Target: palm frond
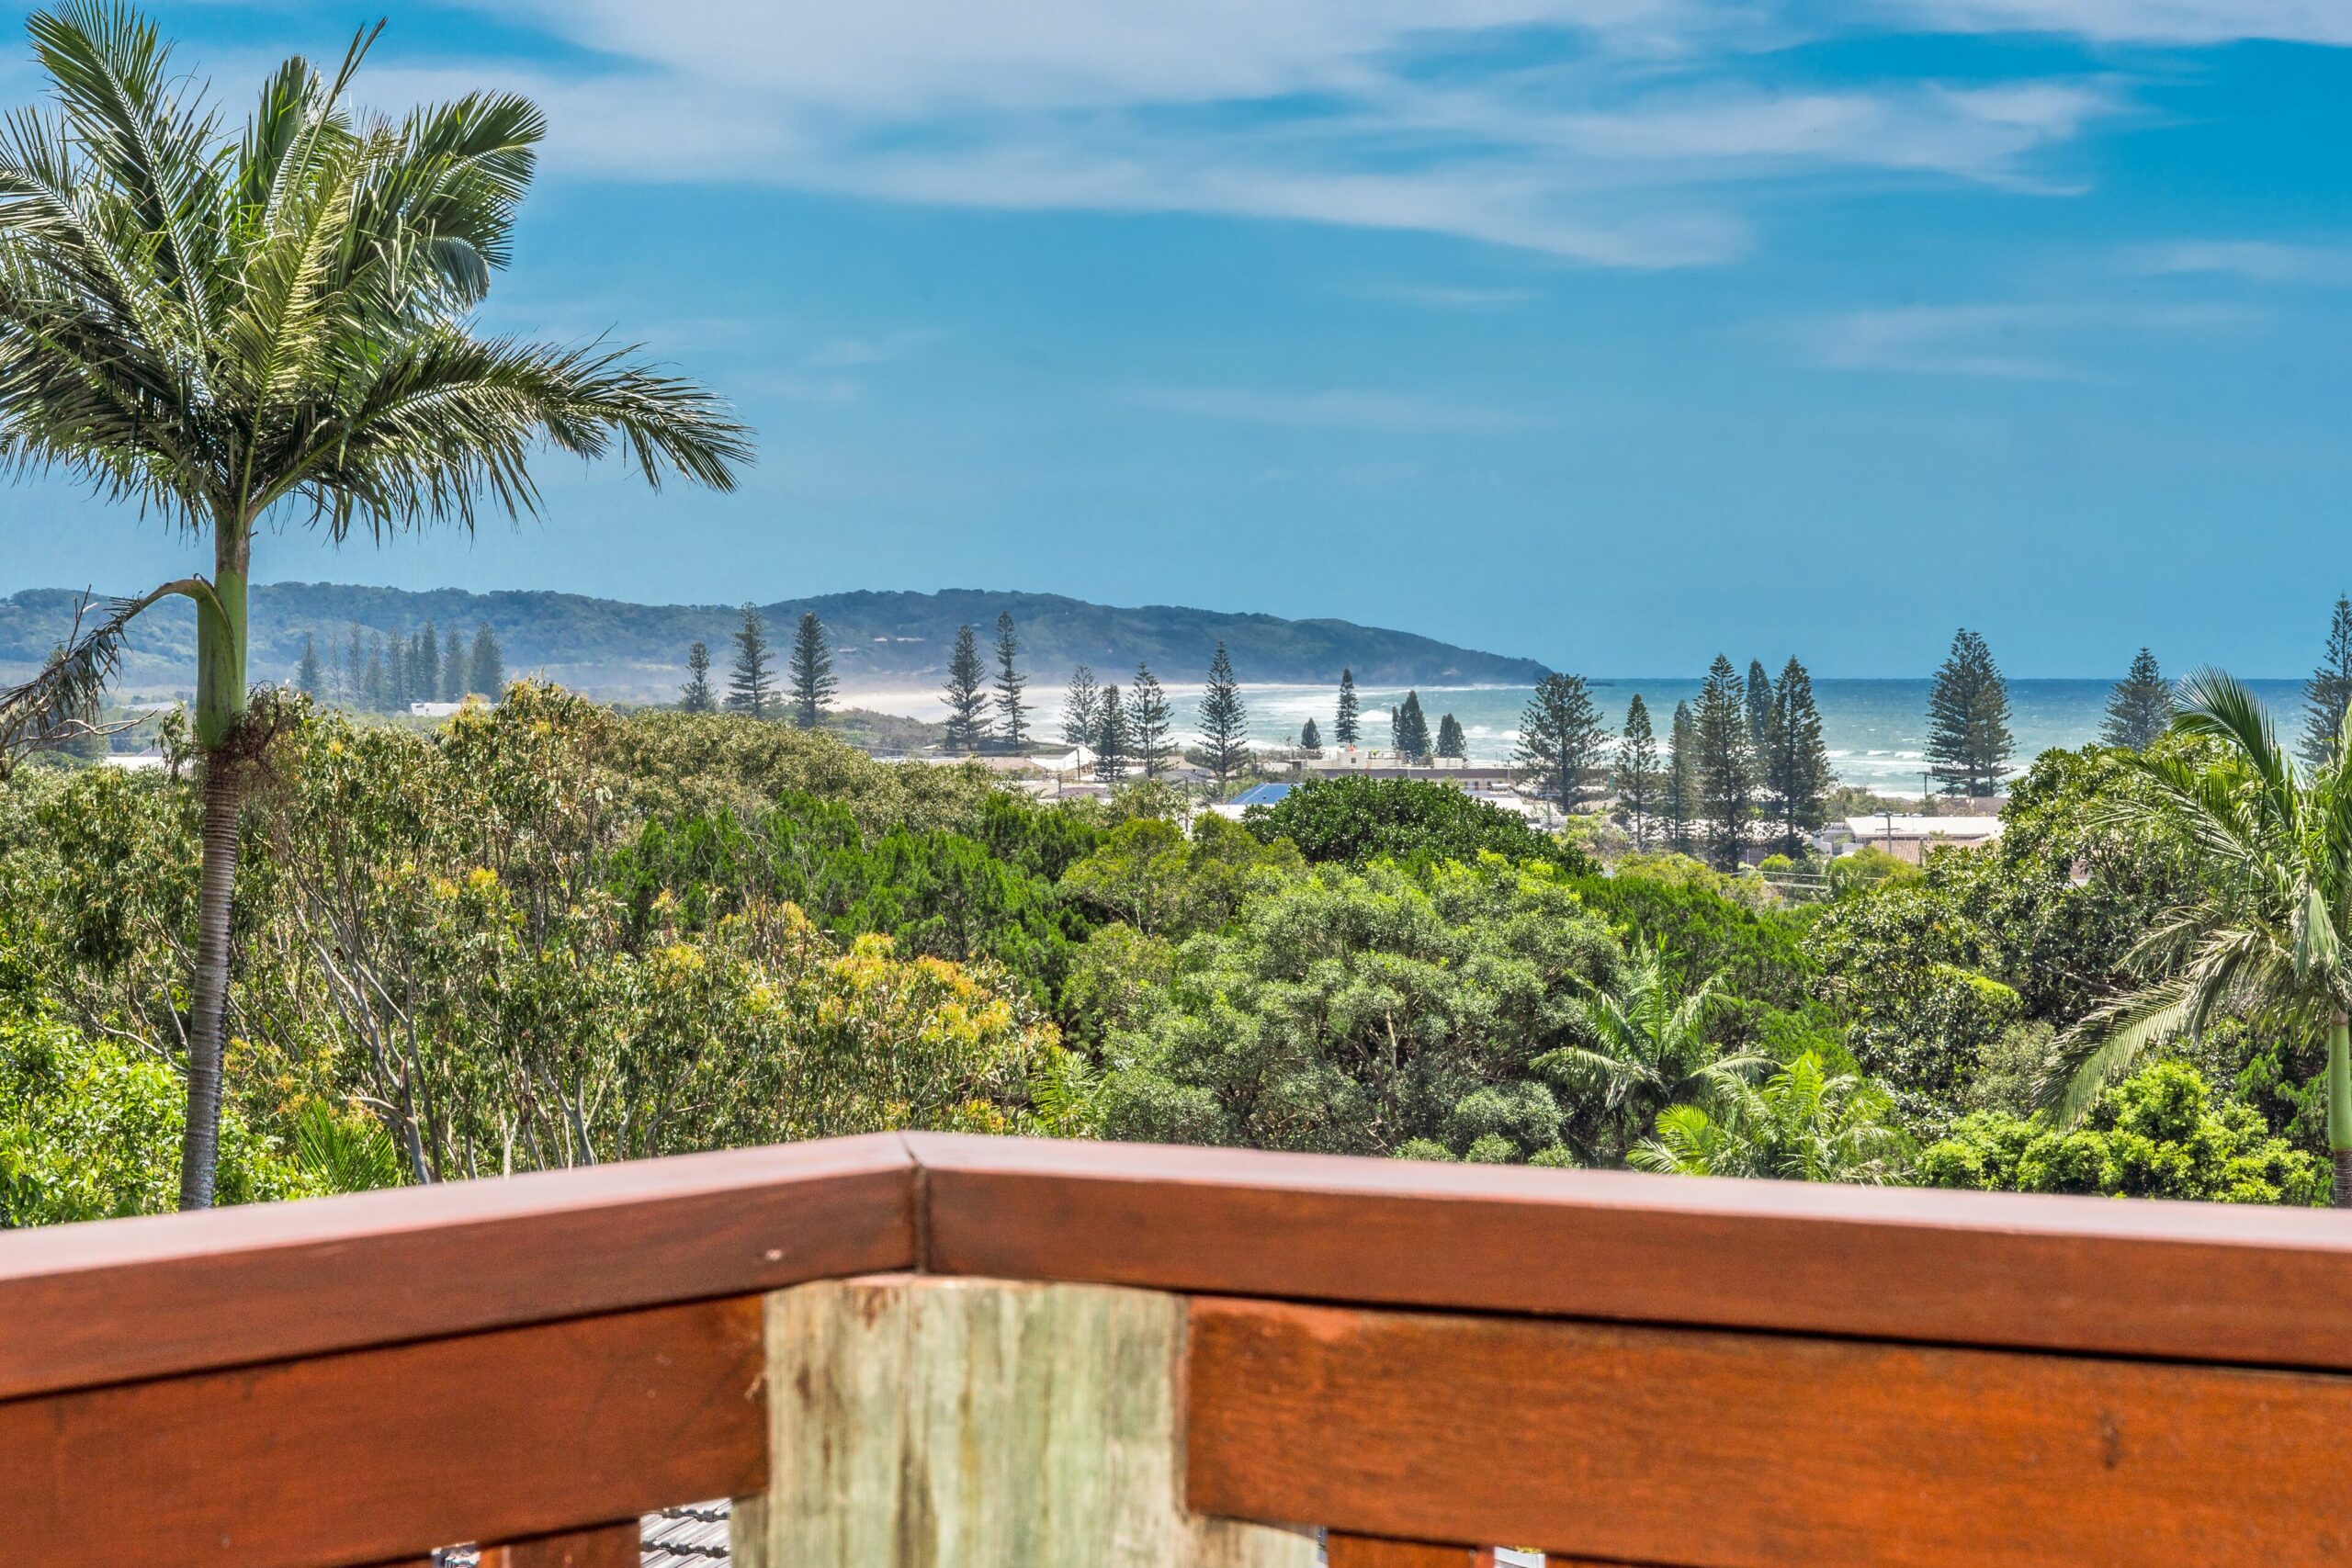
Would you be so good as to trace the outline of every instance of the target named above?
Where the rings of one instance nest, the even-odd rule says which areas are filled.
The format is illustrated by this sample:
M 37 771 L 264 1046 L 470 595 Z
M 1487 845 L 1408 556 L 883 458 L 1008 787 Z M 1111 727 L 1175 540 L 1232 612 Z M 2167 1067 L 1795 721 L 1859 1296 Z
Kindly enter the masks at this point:
M 131 202 L 146 231 L 159 236 L 163 274 L 200 333 L 209 331 L 223 238 L 217 222 L 225 158 L 218 141 L 216 119 L 199 105 L 180 103 L 175 96 L 170 48 L 153 23 L 128 6 L 99 0 L 72 0 L 53 11 L 34 13 L 27 28 L 82 151 L 106 180 Z
M 2066 1126 L 2079 1121 L 2101 1090 L 2124 1075 L 2147 1049 L 2188 1026 L 2198 987 L 2192 979 L 2176 978 L 2147 987 L 2095 1010 L 2058 1038 L 2038 1089 L 2041 1106 L 2058 1125 Z
M 162 598 L 175 593 L 209 595 L 209 586 L 193 579 L 170 583 L 139 598 L 94 601 L 86 595 L 76 604 L 68 637 L 59 650 L 30 681 L 0 693 L 0 761 L 50 740 L 79 713 L 93 708 L 119 669 L 128 628 L 133 619 Z M 94 607 L 99 618 L 85 629 Z
M 431 520 L 471 527 L 483 500 L 512 515 L 537 512 L 537 492 L 526 465 L 531 447 L 542 441 L 584 458 L 602 457 L 615 447 L 654 485 L 673 469 L 718 491 L 733 489 L 736 468 L 752 457 L 748 434 L 716 394 L 628 361 L 622 351 L 553 348 L 503 340 L 480 341 L 454 333 L 437 333 L 359 370 L 366 379 L 348 411 L 321 407 L 304 425 L 301 457 L 283 466 L 279 489 L 263 499 L 304 493 L 338 539 L 358 527 L 378 536 Z
M 2266 705 L 2242 682 L 2224 672 L 2207 667 L 2193 671 L 2181 684 L 2179 707 L 2172 725 L 2175 733 L 2215 739 L 2229 747 L 2256 773 L 2266 811 L 2281 827 L 2292 826 L 2298 811 L 2292 759 L 2279 744 Z

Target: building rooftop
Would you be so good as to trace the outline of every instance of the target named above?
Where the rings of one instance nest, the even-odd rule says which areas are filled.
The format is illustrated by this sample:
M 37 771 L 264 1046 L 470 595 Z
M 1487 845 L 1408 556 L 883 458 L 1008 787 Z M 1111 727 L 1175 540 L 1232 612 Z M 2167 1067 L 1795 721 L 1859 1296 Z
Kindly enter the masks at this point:
M 1846 828 L 1859 842 L 1882 841 L 1890 838 L 1920 840 L 1939 838 L 1956 841 L 1977 841 L 2000 836 L 2001 818 L 1988 815 L 1937 816 L 1894 814 L 1847 817 Z

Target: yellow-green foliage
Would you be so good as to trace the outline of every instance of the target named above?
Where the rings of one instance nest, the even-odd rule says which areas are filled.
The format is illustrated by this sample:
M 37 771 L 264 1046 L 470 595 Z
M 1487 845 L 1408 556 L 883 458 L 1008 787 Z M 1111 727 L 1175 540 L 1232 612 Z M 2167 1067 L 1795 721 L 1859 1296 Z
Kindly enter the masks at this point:
M 160 1062 L 133 1058 L 116 1042 L 91 1038 L 60 1022 L 16 1014 L 0 1001 L 0 1224 L 20 1226 L 170 1211 L 177 1199 L 177 1151 L 184 1122 L 184 1089 L 178 1075 Z M 270 1139 L 257 1135 L 232 1111 L 221 1125 L 219 1201 L 236 1203 L 298 1196 L 321 1189 Z
M 2268 1134 L 2255 1111 L 2240 1102 L 2214 1100 L 2202 1075 L 2182 1062 L 2161 1062 L 2101 1093 L 2079 1126 L 2070 1131 L 2052 1128 L 2045 1120 L 1984 1111 L 1963 1117 L 1920 1157 L 1920 1179 L 1929 1185 L 1972 1189 L 2309 1205 L 2322 1201 L 2328 1190 L 2328 1173 L 2316 1157 Z
M 756 819 L 775 798 L 797 792 L 846 807 L 868 833 L 899 829 L 970 830 L 992 789 L 990 775 L 975 764 L 949 767 L 879 762 L 831 735 L 732 715 L 688 715 L 654 709 L 611 721 L 610 765 L 627 779 L 631 802 L 650 815 L 682 817 L 724 811 Z
M 1057 1038 L 1024 988 L 993 967 L 902 955 L 879 937 L 849 944 L 776 899 L 752 897 L 724 919 L 686 928 L 666 895 L 634 909 L 611 888 L 614 855 L 640 830 L 641 729 L 557 688 L 523 683 L 497 709 L 470 708 L 435 734 L 285 713 L 250 813 L 231 1010 L 230 1090 L 247 1122 L 294 1141 L 307 1127 L 344 1184 L 374 1184 L 375 1158 L 304 1108 L 361 1101 L 385 1122 L 402 1173 L 441 1179 L 896 1126 L 1007 1129 L 1030 1125 L 1026 1086 Z M 197 852 L 185 783 L 96 774 L 0 788 L 0 946 L 14 954 L 0 975 L 32 973 L 70 1015 L 142 1043 L 159 1065 L 173 1059 Z M 887 793 L 900 773 L 857 759 L 856 777 Z M 816 756 L 834 743 L 784 742 Z
M 1177 936 L 1216 927 L 1231 917 L 1248 893 L 1266 888 L 1305 870 L 1304 859 L 1287 839 L 1266 843 L 1238 824 L 1213 813 L 1197 819 L 1189 836 L 1173 822 L 1152 817 L 1132 818 L 1113 829 L 1097 850 L 1068 869 L 1061 885 L 1065 892 L 1111 919 L 1124 921 L 1148 935 Z

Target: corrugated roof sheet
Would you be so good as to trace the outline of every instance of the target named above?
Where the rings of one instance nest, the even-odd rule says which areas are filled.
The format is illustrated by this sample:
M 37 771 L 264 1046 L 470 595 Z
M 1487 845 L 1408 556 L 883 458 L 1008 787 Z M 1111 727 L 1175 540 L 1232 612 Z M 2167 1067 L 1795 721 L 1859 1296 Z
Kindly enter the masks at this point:
M 729 1501 L 721 1500 L 668 1509 L 644 1516 L 640 1523 L 640 1568 L 705 1568 L 729 1560 Z M 478 1568 L 481 1554 L 472 1545 L 443 1550 L 433 1554 L 436 1568 Z

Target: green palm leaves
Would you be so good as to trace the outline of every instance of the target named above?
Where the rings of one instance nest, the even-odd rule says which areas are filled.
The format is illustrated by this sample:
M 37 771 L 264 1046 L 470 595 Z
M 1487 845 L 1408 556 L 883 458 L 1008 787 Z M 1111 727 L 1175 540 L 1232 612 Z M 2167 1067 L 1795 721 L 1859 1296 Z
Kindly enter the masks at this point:
M 2311 1039 L 2324 1032 L 2328 1041 L 2330 1141 L 2338 1151 L 2352 1150 L 2352 1067 L 2346 1063 L 2346 1014 L 2352 1010 L 2352 967 L 2346 964 L 2345 932 L 2352 912 L 2352 766 L 2345 736 L 2308 773 L 2299 773 L 2259 701 L 2239 682 L 2218 672 L 2201 671 L 2184 683 L 2172 733 L 2202 745 L 2128 759 L 2144 787 L 2114 808 L 2117 819 L 2154 821 L 2179 837 L 2199 865 L 2199 892 L 2151 931 L 2132 954 L 2147 983 L 2097 1011 L 2062 1037 L 2044 1100 L 2061 1121 L 2071 1121 L 2152 1046 L 2225 1011 Z
M 1658 1173 L 1871 1183 L 1902 1180 L 1907 1141 L 1886 1119 L 1890 1107 L 1885 1091 L 1854 1073 L 1832 1072 L 1809 1050 L 1778 1071 L 1760 1087 L 1736 1080 L 1724 1086 L 1713 1105 L 1679 1104 L 1659 1114 L 1656 1137 L 1642 1142 L 1628 1154 L 1633 1168 Z
M 1599 1091 L 1607 1108 L 1633 1126 L 1645 1126 L 1659 1111 L 1681 1101 L 1709 1103 L 1766 1066 L 1768 1058 L 1747 1055 L 1719 1056 L 1704 1034 L 1707 1019 L 1724 996 L 1713 976 L 1685 993 L 1667 965 L 1662 949 L 1636 949 L 1614 990 L 1591 989 L 1570 1002 L 1571 1022 L 1591 1044 L 1556 1048 L 1536 1058 L 1532 1066 L 1582 1092 Z
M 289 500 L 339 536 L 356 527 L 378 534 L 435 521 L 471 525 L 481 502 L 512 513 L 537 503 L 525 457 L 541 441 L 586 457 L 616 451 L 656 483 L 671 470 L 723 489 L 750 455 L 747 434 L 709 393 L 604 347 L 566 349 L 473 337 L 467 319 L 511 254 L 512 229 L 546 127 L 533 105 L 511 95 L 475 94 L 392 120 L 357 116 L 345 93 L 372 34 L 357 40 L 332 78 L 294 59 L 273 74 L 234 141 L 208 107 L 181 100 L 168 47 L 136 12 L 86 2 L 34 17 L 28 27 L 52 86 L 51 105 L 13 114 L 0 129 L 0 451 L 17 466 L 62 468 L 191 527 L 240 527 Z
M 236 137 L 173 69 L 170 48 L 138 12 L 101 0 L 74 0 L 27 24 L 50 85 L 49 104 L 0 118 L 0 468 L 65 473 L 208 539 L 215 570 L 117 604 L 37 681 L 0 695 L 0 758 L 106 676 L 130 617 L 166 593 L 198 604 L 197 739 L 205 751 L 205 854 L 191 1010 L 183 1204 L 211 1201 L 237 820 L 243 788 L 235 756 L 246 706 L 246 590 L 254 530 L 266 513 L 327 529 L 334 539 L 537 509 L 528 458 L 545 446 L 588 459 L 616 453 L 657 487 L 670 472 L 723 490 L 752 455 L 748 433 L 711 393 L 602 344 L 565 347 L 475 336 L 470 315 L 510 255 L 514 222 L 546 127 L 534 105 L 512 95 L 473 94 L 392 119 L 356 113 L 345 95 L 375 33 L 358 36 L 332 78 L 296 58 L 273 73 Z

